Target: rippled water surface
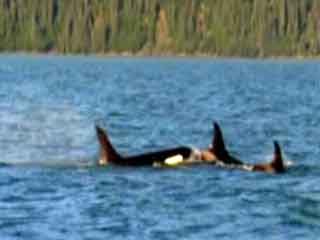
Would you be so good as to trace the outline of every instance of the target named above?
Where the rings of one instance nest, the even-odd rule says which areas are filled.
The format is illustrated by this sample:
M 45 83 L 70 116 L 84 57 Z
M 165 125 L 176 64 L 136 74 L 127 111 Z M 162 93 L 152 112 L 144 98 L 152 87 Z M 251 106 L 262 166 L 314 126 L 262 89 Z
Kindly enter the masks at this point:
M 317 239 L 320 233 L 320 158 L 320 100 L 319 93 L 320 61 L 276 60 L 259 61 L 249 60 L 114 58 L 0 55 L 0 193 L 0 239 L 7 239 L 234 239 Z M 98 154 L 98 148 L 93 125 L 100 124 L 107 128 L 112 140 L 121 153 L 128 155 L 180 145 L 191 145 L 204 148 L 210 143 L 212 132 L 212 121 L 218 121 L 224 131 L 226 142 L 232 152 L 248 163 L 268 161 L 273 153 L 272 142 L 275 138 L 280 142 L 287 159 L 294 163 L 285 175 L 271 175 L 230 170 L 205 165 L 187 168 L 167 169 L 144 168 L 94 167 Z

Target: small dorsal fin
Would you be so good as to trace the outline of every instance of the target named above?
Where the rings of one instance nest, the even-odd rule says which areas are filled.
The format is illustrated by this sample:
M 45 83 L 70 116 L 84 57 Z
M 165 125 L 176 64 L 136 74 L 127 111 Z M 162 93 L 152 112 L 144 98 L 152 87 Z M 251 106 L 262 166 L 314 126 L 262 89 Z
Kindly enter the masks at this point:
M 273 167 L 275 172 L 280 173 L 285 172 L 285 168 L 283 160 L 280 146 L 278 142 L 276 141 L 274 141 L 274 154 L 273 159 L 271 163 L 272 167 Z
M 219 126 L 215 121 L 214 123 L 214 136 L 212 142 L 212 150 L 214 154 L 219 158 L 217 159 L 223 160 L 224 158 L 229 156 L 229 155 L 225 147 L 223 136 L 222 132 Z
M 101 165 L 105 165 L 110 162 L 116 162 L 116 161 L 121 159 L 121 157 L 120 155 L 115 149 L 111 143 L 106 132 L 101 128 L 98 126 L 96 126 L 96 130 L 98 141 L 99 139 L 100 147 L 100 151 L 99 164 Z

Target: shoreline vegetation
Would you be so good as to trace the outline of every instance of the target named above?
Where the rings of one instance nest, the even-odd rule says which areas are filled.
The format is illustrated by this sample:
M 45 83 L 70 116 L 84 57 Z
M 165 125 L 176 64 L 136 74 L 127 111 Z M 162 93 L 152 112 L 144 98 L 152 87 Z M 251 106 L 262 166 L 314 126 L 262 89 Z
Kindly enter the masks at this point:
M 112 58 L 137 59 L 141 59 L 145 58 L 146 59 L 150 58 L 165 59 L 216 59 L 239 59 L 255 60 L 253 59 L 262 60 L 320 60 L 320 56 L 299 56 L 301 55 L 293 56 L 266 56 L 262 57 L 234 56 L 222 56 L 206 54 L 181 54 L 183 53 L 176 54 L 170 53 L 152 54 L 154 55 L 148 54 L 144 54 L 140 53 L 134 54 L 129 52 L 111 53 L 67 53 L 51 52 L 29 51 L 4 51 L 0 53 L 0 57 L 1 55 L 14 56 L 27 56 L 51 57 L 49 56 L 56 57 L 86 57 L 107 58 L 105 59 Z
M 65 55 L 95 55 L 105 57 L 119 56 L 128 57 L 207 57 L 220 58 L 228 57 L 251 58 L 318 58 L 320 54 L 320 1 L 315 0 L 220 0 L 74 0 L 2 0 L 0 4 L 0 53 L 20 53 Z

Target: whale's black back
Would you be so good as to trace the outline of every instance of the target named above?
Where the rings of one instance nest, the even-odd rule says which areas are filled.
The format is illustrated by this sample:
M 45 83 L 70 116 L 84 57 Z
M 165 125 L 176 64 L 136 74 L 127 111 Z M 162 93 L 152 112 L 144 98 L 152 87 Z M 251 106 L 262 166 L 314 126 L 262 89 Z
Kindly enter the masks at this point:
M 103 129 L 96 125 L 96 130 L 98 139 L 100 144 L 100 159 L 104 164 L 111 163 L 118 165 L 129 166 L 151 166 L 157 163 L 164 164 L 166 159 L 179 155 L 181 155 L 183 159 L 188 159 L 191 155 L 193 150 L 191 148 L 182 146 L 163 150 L 159 151 L 151 152 L 133 156 L 123 156 L 116 151 L 109 138 L 107 134 Z
M 117 161 L 117 164 L 128 166 L 148 166 L 152 165 L 156 163 L 164 163 L 166 159 L 179 155 L 180 155 L 185 159 L 189 158 L 192 152 L 192 149 L 188 147 L 177 147 L 175 148 L 158 151 L 132 156 L 127 157 L 123 157 Z

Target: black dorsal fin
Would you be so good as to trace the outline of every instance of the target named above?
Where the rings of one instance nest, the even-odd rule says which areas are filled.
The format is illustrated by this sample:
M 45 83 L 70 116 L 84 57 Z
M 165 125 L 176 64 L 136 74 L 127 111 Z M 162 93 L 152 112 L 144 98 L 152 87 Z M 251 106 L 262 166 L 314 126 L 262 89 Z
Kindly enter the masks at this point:
M 225 147 L 225 145 L 222 132 L 219 126 L 215 121 L 214 124 L 214 136 L 212 142 L 212 149 L 213 153 L 217 156 L 218 159 L 222 160 L 229 156 L 229 155 Z
M 214 136 L 212 142 L 212 146 L 211 150 L 216 157 L 222 162 L 226 164 L 234 164 L 239 165 L 243 164 L 241 161 L 234 157 L 230 155 L 225 146 L 225 145 L 222 132 L 220 126 L 219 127 L 218 123 L 214 122 Z
M 101 128 L 98 126 L 96 126 L 96 130 L 98 141 L 99 139 L 100 147 L 100 152 L 99 163 L 100 165 L 104 165 L 110 162 L 116 162 L 116 161 L 121 159 L 121 157 L 120 155 L 115 149 L 111 143 L 106 132 Z
M 276 141 L 274 141 L 274 154 L 273 159 L 271 163 L 272 167 L 273 167 L 275 172 L 280 173 L 285 172 L 285 168 L 283 160 L 280 146 L 278 142 Z

